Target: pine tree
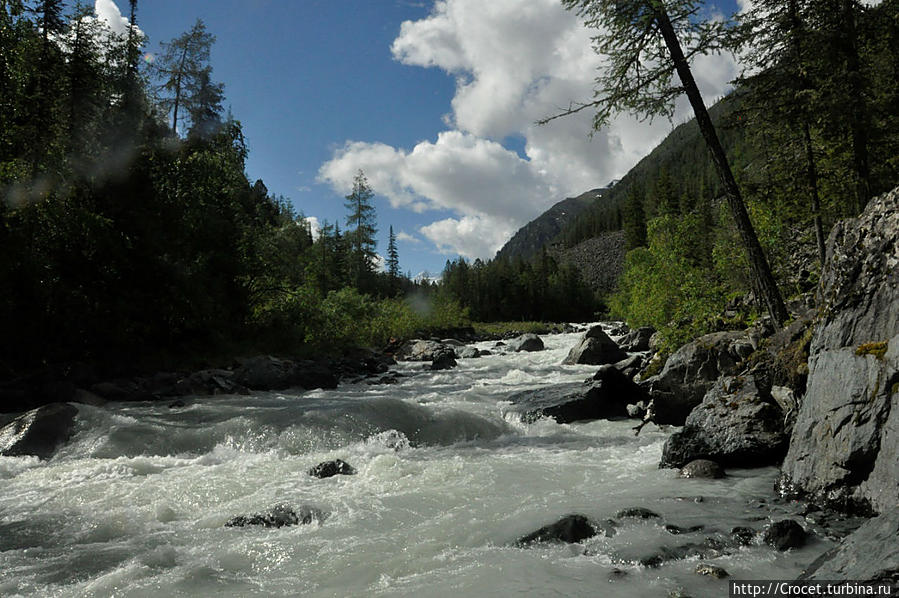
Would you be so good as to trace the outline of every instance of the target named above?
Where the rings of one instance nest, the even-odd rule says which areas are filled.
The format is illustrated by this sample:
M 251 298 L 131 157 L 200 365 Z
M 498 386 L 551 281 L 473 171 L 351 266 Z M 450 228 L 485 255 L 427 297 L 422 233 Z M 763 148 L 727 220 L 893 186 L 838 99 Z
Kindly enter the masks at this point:
M 395 234 L 391 225 L 389 229 L 386 266 L 389 279 L 390 289 L 390 294 L 393 295 L 398 291 L 398 286 L 400 274 L 399 259 Z
M 377 231 L 375 223 L 375 210 L 371 202 L 374 194 L 363 172 L 359 170 L 354 178 L 352 192 L 346 196 L 345 206 L 348 211 L 346 222 L 347 227 L 346 236 L 348 248 L 348 272 L 351 284 L 361 290 L 368 290 L 370 280 L 375 268 L 376 255 L 375 251 L 376 243 L 375 236 Z

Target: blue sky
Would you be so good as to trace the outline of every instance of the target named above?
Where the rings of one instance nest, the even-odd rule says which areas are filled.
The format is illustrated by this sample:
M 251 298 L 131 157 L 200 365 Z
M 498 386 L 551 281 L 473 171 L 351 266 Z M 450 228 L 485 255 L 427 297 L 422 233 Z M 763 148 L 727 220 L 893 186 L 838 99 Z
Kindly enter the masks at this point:
M 537 128 L 534 122 L 573 101 L 590 98 L 598 60 L 590 46 L 590 33 L 555 0 L 144 0 L 138 3 L 138 25 L 149 37 L 147 53 L 159 52 L 159 43 L 183 34 L 200 17 L 217 40 L 211 58 L 214 79 L 225 83 L 226 103 L 243 125 L 249 144 L 248 176 L 263 179 L 271 193 L 287 196 L 307 217 L 344 224 L 343 199 L 358 168 L 364 170 L 376 193 L 380 251 L 385 251 L 388 226 L 398 232 L 401 267 L 405 271 L 438 273 L 446 260 L 459 256 L 488 258 L 520 227 L 557 201 L 617 179 L 671 130 L 669 122 L 639 123 L 625 116 L 590 139 L 588 113 Z M 693 66 L 707 99 L 722 94 L 736 70 L 730 57 L 706 57 Z M 97 15 L 116 23 L 116 3 L 127 11 L 127 0 L 96 0 Z M 683 106 L 677 120 L 687 114 Z

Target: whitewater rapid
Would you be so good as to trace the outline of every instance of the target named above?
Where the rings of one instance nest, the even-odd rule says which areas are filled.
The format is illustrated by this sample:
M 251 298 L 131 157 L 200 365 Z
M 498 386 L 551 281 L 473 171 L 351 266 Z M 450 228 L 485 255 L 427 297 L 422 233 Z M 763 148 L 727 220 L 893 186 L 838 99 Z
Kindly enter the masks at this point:
M 291 392 L 185 399 L 185 407 L 171 408 L 164 402 L 110 404 L 102 408 L 80 405 L 76 435 L 50 462 L 31 457 L 0 457 L 0 596 L 434 596 L 665 596 L 676 588 L 694 596 L 726 596 L 728 581 L 697 576 L 695 558 L 673 561 L 652 569 L 635 564 L 640 556 L 687 539 L 665 532 L 662 521 L 639 521 L 622 526 L 614 537 L 596 537 L 576 545 L 545 545 L 524 549 L 513 545 L 518 538 L 571 512 L 602 522 L 624 507 L 641 506 L 661 514 L 665 522 L 727 535 L 734 525 L 759 526 L 789 509 L 771 500 L 776 469 L 732 470 L 724 480 L 685 480 L 657 466 L 667 431 L 648 426 L 635 438 L 630 421 L 602 421 L 565 425 L 547 419 L 525 425 L 508 412 L 505 397 L 519 390 L 587 378 L 596 366 L 559 366 L 578 334 L 544 336 L 546 351 L 461 359 L 456 369 L 439 372 L 422 371 L 422 364 L 404 363 L 394 368 L 404 375 L 396 385 L 348 384 L 331 391 Z M 791 579 L 829 545 L 819 539 L 803 549 L 782 553 L 755 544 L 710 561 L 739 579 Z M 281 503 L 313 506 L 329 514 L 322 522 L 280 529 L 224 526 L 231 517 L 261 511 Z M 306 474 L 314 464 L 336 458 L 349 462 L 358 474 L 320 480 Z M 494 349 L 491 341 L 477 347 Z

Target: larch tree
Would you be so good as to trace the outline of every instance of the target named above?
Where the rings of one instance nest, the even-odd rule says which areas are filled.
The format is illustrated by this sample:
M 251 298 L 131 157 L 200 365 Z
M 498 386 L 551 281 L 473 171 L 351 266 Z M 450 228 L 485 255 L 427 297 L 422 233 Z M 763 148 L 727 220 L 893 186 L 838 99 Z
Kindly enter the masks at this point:
M 177 135 L 179 112 L 183 109 L 188 109 L 192 99 L 190 91 L 197 88 L 198 80 L 207 69 L 212 45 L 216 37 L 208 32 L 202 20 L 198 19 L 191 30 L 172 40 L 162 44 L 163 51 L 156 64 L 156 71 L 162 82 L 159 88 L 168 95 L 161 100 L 162 107 L 172 112 L 172 132 Z
M 641 118 L 673 117 L 675 98 L 686 94 L 720 179 L 733 218 L 748 258 L 757 294 L 778 326 L 782 325 L 789 316 L 769 264 L 750 219 L 740 191 L 690 68 L 690 61 L 694 56 L 724 51 L 730 42 L 730 22 L 720 19 L 704 20 L 700 18 L 701 3 L 694 0 L 561 0 L 566 9 L 577 11 L 587 26 L 598 31 L 593 39 L 595 50 L 607 59 L 597 78 L 593 101 L 573 104 L 565 111 L 538 122 L 543 123 L 584 110 L 594 110 L 593 129 L 600 130 L 616 113 L 631 112 Z M 676 72 L 679 83 L 673 79 Z

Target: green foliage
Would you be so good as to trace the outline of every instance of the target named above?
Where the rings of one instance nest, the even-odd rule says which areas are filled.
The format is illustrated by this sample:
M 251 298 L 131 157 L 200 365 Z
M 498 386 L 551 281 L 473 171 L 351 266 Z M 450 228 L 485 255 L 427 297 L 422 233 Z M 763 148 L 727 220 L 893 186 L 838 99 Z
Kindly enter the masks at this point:
M 633 327 L 652 326 L 661 332 L 668 348 L 675 347 L 689 339 L 712 330 L 716 325 L 727 295 L 727 288 L 716 271 L 709 267 L 711 248 L 704 233 L 705 224 L 699 215 L 673 216 L 669 215 L 651 219 L 648 229 L 649 248 L 637 248 L 627 253 L 624 272 L 618 290 L 610 299 L 610 307 L 613 317 L 624 319 Z

